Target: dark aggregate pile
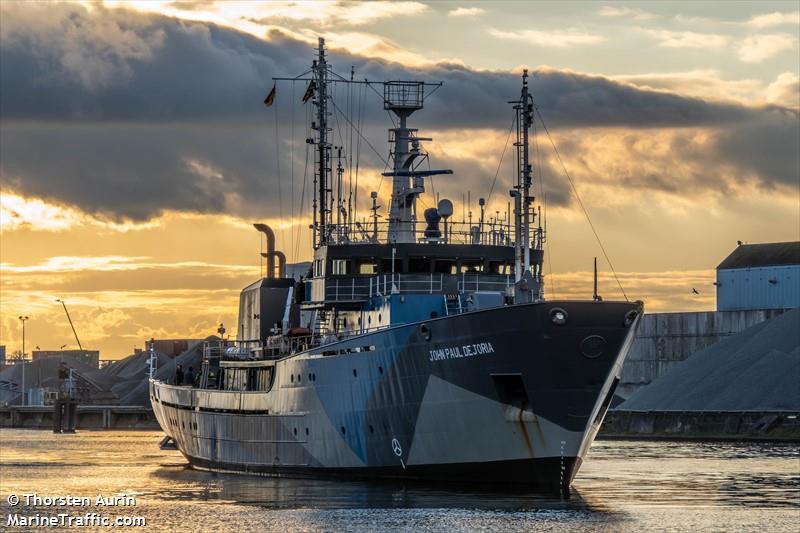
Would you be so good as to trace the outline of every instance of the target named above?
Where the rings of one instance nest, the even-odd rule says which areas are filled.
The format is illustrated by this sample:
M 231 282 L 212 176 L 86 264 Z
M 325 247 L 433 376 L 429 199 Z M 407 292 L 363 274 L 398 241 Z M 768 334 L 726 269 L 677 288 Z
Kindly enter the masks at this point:
M 638 391 L 616 408 L 620 410 L 655 411 L 800 411 L 800 309 L 794 309 L 767 321 L 760 323 L 704 349 L 678 365 L 670 372 Z
M 101 369 L 94 368 L 80 361 L 68 358 L 64 359 L 70 367 L 78 373 L 81 386 L 89 390 L 94 403 L 136 406 L 150 406 L 148 387 L 149 352 L 144 351 L 106 365 Z M 198 342 L 180 355 L 173 358 L 156 351 L 157 361 L 156 379 L 173 383 L 177 364 L 181 364 L 185 370 L 192 366 L 198 375 L 202 360 L 203 342 Z M 61 358 L 53 357 L 25 363 L 25 389 L 44 387 L 54 389 L 59 389 L 58 369 Z M 16 405 L 20 403 L 21 365 L 14 365 L 0 373 L 0 385 L 6 383 L 5 387 L 0 386 L 0 404 Z M 217 340 L 215 336 L 205 340 Z M 16 385 L 16 390 L 9 386 Z

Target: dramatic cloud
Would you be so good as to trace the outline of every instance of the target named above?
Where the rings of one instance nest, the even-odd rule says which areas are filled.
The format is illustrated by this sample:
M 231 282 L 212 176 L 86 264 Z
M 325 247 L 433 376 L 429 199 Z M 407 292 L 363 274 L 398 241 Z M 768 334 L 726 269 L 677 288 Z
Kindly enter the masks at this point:
M 686 31 L 652 30 L 643 30 L 648 34 L 659 40 L 660 46 L 671 48 L 688 48 L 711 49 L 721 49 L 727 46 L 730 41 L 730 37 L 724 35 Z
M 782 52 L 794 49 L 798 39 L 790 34 L 781 33 L 779 34 L 771 34 L 751 35 L 746 37 L 741 43 L 738 48 L 738 55 L 741 61 L 751 63 L 758 63 L 770 58 Z
M 560 48 L 574 46 L 596 44 L 605 41 L 605 37 L 576 29 L 562 30 L 524 30 L 512 31 L 489 28 L 489 34 L 499 39 L 522 41 L 523 42 L 539 46 Z
M 636 20 L 649 20 L 659 17 L 656 14 L 645 11 L 640 8 L 633 8 L 625 6 L 603 6 L 598 12 L 599 15 L 603 17 L 619 17 L 632 18 Z
M 800 23 L 800 11 L 795 11 L 793 12 L 776 12 L 754 16 L 749 19 L 746 24 L 758 29 L 783 25 L 794 25 L 796 28 Z
M 487 13 L 484 9 L 476 7 L 467 8 L 459 7 L 448 12 L 448 17 L 471 17 L 481 15 Z
M 273 31 L 267 40 L 213 25 L 121 11 L 59 5 L 38 17 L 21 17 L 14 11 L 13 31 L 3 31 L 0 55 L 0 112 L 2 116 L 0 179 L 7 190 L 80 211 L 113 224 L 140 223 L 167 212 L 232 213 L 247 217 L 276 212 L 282 217 L 296 207 L 305 180 L 310 195 L 305 140 L 307 107 L 298 102 L 306 84 L 279 84 L 276 107 L 265 109 L 261 103 L 275 76 L 293 76 L 307 70 L 312 50 L 307 44 Z M 553 132 L 578 128 L 698 128 L 707 132 L 708 144 L 697 154 L 698 164 L 723 162 L 729 150 L 738 150 L 737 161 L 767 186 L 783 186 L 797 173 L 792 143 L 797 137 L 797 115 L 775 108 L 755 108 L 677 95 L 678 86 L 648 90 L 606 77 L 542 68 L 534 70 L 531 82 L 537 104 Z M 475 70 L 447 62 L 420 69 L 335 51 L 330 60 L 345 72 L 353 65 L 357 79 L 419 79 L 446 83 L 426 100 L 426 110 L 411 117 L 415 126 L 445 133 L 430 146 L 436 166 L 456 169 L 461 189 L 483 190 L 497 169 L 464 150 L 440 150 L 448 141 L 446 132 L 491 131 L 494 140 L 473 153 L 499 152 L 512 116 L 507 101 L 519 92 L 519 75 Z M 389 124 L 378 97 L 362 86 L 359 92 L 340 87 L 333 90 L 335 138 L 350 136 L 343 110 L 363 106 L 363 132 L 379 153 L 360 143 L 361 192 L 382 182 L 370 174 L 383 169 L 387 148 L 379 142 Z M 112 50 L 107 68 L 117 73 L 95 86 L 70 67 L 94 60 L 98 48 Z M 661 167 L 652 167 L 640 184 L 661 189 L 675 165 L 665 158 Z M 763 133 L 776 132 L 767 158 L 738 144 L 759 145 Z M 550 184 L 552 205 L 565 205 L 571 200 L 563 184 Z M 143 54 L 140 44 L 152 36 L 158 41 Z M 793 82 L 785 79 L 773 91 L 782 95 Z M 80 46 L 73 44 L 75 29 L 81 27 Z M 708 183 L 700 169 L 695 174 L 699 184 Z M 706 174 L 714 176 L 713 188 L 720 184 L 711 166 Z M 13 217 L 21 224 L 25 217 L 19 213 Z M 547 176 L 560 175 L 556 167 Z
M 800 77 L 790 72 L 780 73 L 772 83 L 766 83 L 758 79 L 724 79 L 718 70 L 711 69 L 704 69 L 681 72 L 659 72 L 630 75 L 612 76 L 613 80 L 632 84 L 644 89 L 664 90 L 713 101 L 736 101 L 746 105 L 761 104 L 773 104 L 796 109 L 800 108 L 799 94 L 800 88 Z
M 791 72 L 784 72 L 779 75 L 774 82 L 767 87 L 766 92 L 768 101 L 773 102 L 800 110 L 800 76 Z
M 386 18 L 418 15 L 430 10 L 429 6 L 421 2 L 378 0 L 366 2 L 343 0 L 320 0 L 286 1 L 272 0 L 268 2 L 231 2 L 223 0 L 197 1 L 165 1 L 149 0 L 145 2 L 106 1 L 102 3 L 111 8 L 116 7 L 131 8 L 142 11 L 174 15 L 181 15 L 198 20 L 213 22 L 242 20 L 267 24 L 289 21 L 312 23 L 323 27 L 336 26 L 358 26 Z

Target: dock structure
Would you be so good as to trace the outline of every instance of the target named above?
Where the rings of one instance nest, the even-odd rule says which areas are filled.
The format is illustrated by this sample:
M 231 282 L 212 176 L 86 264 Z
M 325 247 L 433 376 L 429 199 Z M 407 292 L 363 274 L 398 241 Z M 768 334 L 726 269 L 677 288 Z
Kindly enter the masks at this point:
M 78 405 L 75 410 L 75 418 L 73 428 L 79 430 L 140 429 L 160 429 L 150 406 L 89 405 Z M 53 406 L 9 406 L 0 408 L 0 428 L 50 429 L 55 427 L 54 410 Z

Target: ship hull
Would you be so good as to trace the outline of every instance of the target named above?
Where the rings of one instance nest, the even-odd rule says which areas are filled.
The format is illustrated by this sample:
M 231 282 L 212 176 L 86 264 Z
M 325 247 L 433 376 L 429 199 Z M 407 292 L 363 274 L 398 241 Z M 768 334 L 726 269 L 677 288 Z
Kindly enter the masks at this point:
M 151 382 L 151 399 L 158 422 L 195 468 L 275 476 L 317 476 L 353 478 L 382 478 L 524 484 L 537 491 L 566 495 L 608 408 L 641 312 L 639 304 L 608 302 L 542 302 L 472 312 L 388 328 L 296 354 L 275 362 L 275 380 L 270 392 L 210 391 Z M 554 324 L 554 314 L 563 312 L 566 324 Z

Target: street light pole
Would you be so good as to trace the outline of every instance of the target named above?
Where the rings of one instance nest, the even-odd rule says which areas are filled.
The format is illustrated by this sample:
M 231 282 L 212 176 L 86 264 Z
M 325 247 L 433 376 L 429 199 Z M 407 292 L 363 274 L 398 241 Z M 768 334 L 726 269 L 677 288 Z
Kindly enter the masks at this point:
M 19 316 L 18 318 L 22 323 L 22 376 L 21 391 L 22 389 L 21 405 L 25 406 L 25 355 L 25 322 L 30 318 L 27 316 Z

